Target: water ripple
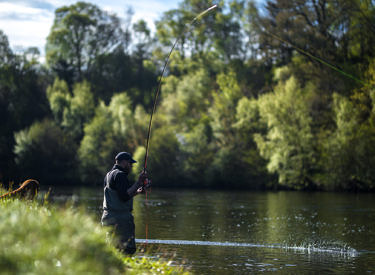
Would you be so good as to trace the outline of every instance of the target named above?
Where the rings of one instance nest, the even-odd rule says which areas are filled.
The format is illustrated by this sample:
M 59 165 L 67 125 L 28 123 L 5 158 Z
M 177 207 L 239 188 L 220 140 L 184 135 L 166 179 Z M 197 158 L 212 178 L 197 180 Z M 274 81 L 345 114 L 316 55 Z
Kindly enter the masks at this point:
M 322 253 L 338 255 L 338 256 L 355 257 L 359 256 L 360 253 L 355 249 L 350 247 L 320 247 L 313 245 L 300 246 L 294 245 L 270 244 L 243 243 L 231 242 L 223 242 L 203 241 L 181 240 L 175 240 L 141 239 L 136 239 L 136 242 L 141 243 L 158 244 L 181 245 L 189 245 L 212 246 L 237 247 L 265 248 L 276 249 L 281 249 L 289 251 L 297 252 L 301 252 L 309 254 L 314 253 Z

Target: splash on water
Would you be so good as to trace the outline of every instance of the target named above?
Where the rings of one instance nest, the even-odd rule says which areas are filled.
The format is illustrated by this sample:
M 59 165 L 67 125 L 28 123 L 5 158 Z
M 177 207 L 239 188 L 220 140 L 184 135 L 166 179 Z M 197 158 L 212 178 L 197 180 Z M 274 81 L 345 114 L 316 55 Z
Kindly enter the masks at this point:
M 136 243 L 160 244 L 179 245 L 188 245 L 211 246 L 236 247 L 262 248 L 275 249 L 280 249 L 288 251 L 296 252 L 300 252 L 309 254 L 314 253 L 320 253 L 333 254 L 338 256 L 355 257 L 359 256 L 359 252 L 355 249 L 345 245 L 341 246 L 334 247 L 326 246 L 320 246 L 315 244 L 295 245 L 273 244 L 264 244 L 248 243 L 226 242 L 199 241 L 183 240 L 175 240 L 141 239 L 136 239 Z

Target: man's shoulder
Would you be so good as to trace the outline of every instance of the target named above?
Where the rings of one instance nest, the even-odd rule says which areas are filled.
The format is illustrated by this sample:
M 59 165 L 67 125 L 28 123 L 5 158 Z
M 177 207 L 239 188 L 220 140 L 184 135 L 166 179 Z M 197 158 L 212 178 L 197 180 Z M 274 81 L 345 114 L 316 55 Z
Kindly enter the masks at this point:
M 120 170 L 120 169 L 115 168 L 112 173 L 113 173 L 113 177 L 114 177 L 116 181 L 117 178 L 124 179 L 124 178 L 127 179 L 127 173 L 124 173 L 126 172 Z

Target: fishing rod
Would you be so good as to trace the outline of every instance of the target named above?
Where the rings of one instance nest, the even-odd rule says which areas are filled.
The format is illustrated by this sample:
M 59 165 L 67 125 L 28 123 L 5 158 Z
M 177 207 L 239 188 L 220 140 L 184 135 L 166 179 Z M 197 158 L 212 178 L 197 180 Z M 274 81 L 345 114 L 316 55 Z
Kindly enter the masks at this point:
M 151 132 L 153 117 L 154 114 L 156 109 L 157 102 L 161 88 L 162 82 L 163 77 L 171 55 L 177 43 L 181 38 L 183 34 L 189 31 L 194 25 L 197 21 L 208 13 L 218 7 L 216 6 L 218 5 L 213 5 L 213 6 L 207 9 L 200 13 L 192 20 L 188 26 L 187 25 L 186 31 L 183 31 L 176 39 L 165 61 L 158 83 L 156 92 L 154 97 L 154 101 L 152 110 L 148 127 L 148 130 L 146 142 L 146 150 L 145 154 L 143 171 L 145 172 L 147 168 L 147 162 L 148 158 L 149 146 Z
M 151 135 L 151 130 L 152 126 L 153 116 L 155 112 L 158 98 L 160 93 L 162 82 L 163 77 L 171 55 L 175 47 L 183 34 L 191 29 L 197 21 L 208 13 L 218 7 L 216 6 L 218 5 L 213 5 L 213 6 L 207 9 L 200 13 L 192 20 L 188 26 L 187 25 L 186 31 L 183 32 L 178 36 L 173 44 L 171 49 L 165 61 L 158 83 L 156 93 L 155 93 L 153 106 L 148 126 L 148 130 L 146 142 L 146 150 L 145 154 L 143 172 L 146 173 L 148 156 L 150 139 Z M 146 237 L 146 244 L 147 246 L 148 234 L 148 224 L 147 222 L 148 218 L 146 217 L 145 233 Z M 144 185 L 143 189 L 146 194 L 146 203 L 147 201 L 147 186 L 148 182 L 147 181 L 143 183 Z

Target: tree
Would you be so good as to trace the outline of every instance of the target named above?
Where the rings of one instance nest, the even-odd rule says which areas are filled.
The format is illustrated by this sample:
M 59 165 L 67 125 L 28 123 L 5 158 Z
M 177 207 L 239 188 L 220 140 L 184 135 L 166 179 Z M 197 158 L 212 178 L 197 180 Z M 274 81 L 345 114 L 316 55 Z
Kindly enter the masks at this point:
M 163 95 L 164 99 L 161 105 L 161 109 L 168 123 L 176 126 L 179 131 L 186 132 L 190 130 L 201 118 L 203 113 L 207 111 L 211 98 L 211 80 L 206 71 L 201 69 L 185 75 L 178 79 L 173 76 L 169 76 L 166 80 L 163 90 Z
M 265 187 L 269 178 L 266 175 L 264 160 L 261 158 L 253 140 L 253 134 L 261 130 L 257 125 L 256 117 L 246 117 L 250 120 L 243 121 L 243 113 L 244 101 L 240 87 L 235 72 L 229 70 L 228 72 L 219 74 L 216 81 L 219 87 L 218 91 L 214 95 L 214 100 L 212 105 L 209 110 L 211 120 L 210 123 L 213 133 L 212 143 L 214 144 L 215 156 L 210 166 L 210 181 L 222 187 L 231 188 L 240 188 L 246 186 L 247 188 L 258 189 Z M 245 127 L 248 129 L 252 127 L 252 131 L 246 132 L 246 138 L 242 135 L 245 131 Z M 253 110 L 255 115 L 257 111 L 253 105 L 245 105 Z M 239 104 L 241 98 L 241 107 Z
M 79 164 L 81 179 L 84 182 L 99 183 L 102 178 L 103 178 L 106 171 L 110 166 L 113 161 L 115 152 L 113 152 L 115 145 L 113 145 L 112 135 L 112 128 L 113 120 L 109 111 L 103 102 L 101 102 L 95 111 L 95 115 L 91 122 L 84 127 L 84 136 L 80 144 L 78 153 L 79 157 Z
M 75 173 L 76 161 L 75 155 L 76 147 L 75 143 L 52 121 L 48 120 L 44 120 L 41 122 L 35 122 L 30 127 L 15 133 L 15 144 L 14 151 L 16 158 L 16 162 L 19 168 L 19 173 L 24 178 L 35 178 L 43 182 L 48 182 L 52 184 L 72 184 L 77 177 Z
M 372 168 L 375 164 L 375 153 L 373 145 L 375 141 L 375 92 L 374 87 L 375 79 L 374 60 L 370 65 L 369 69 L 366 75 L 369 84 L 355 91 L 353 95 L 349 98 L 334 93 L 333 108 L 333 115 L 335 123 L 335 128 L 326 134 L 322 147 L 321 161 L 324 162 L 325 172 L 321 180 L 325 184 L 327 189 L 334 190 L 374 190 L 375 174 Z
M 243 15 L 244 7 L 244 1 L 237 1 L 235 0 L 230 2 L 229 7 L 229 11 L 226 15 L 223 11 L 228 7 L 223 7 L 220 11 L 215 14 L 215 20 L 213 28 L 213 34 L 214 48 L 220 55 L 225 62 L 229 62 L 233 59 L 244 59 L 245 55 L 244 44 L 244 39 L 242 30 L 241 21 Z
M 137 87 L 131 91 L 133 91 L 132 97 L 134 101 L 135 105 L 140 104 L 144 105 L 145 107 L 152 108 L 153 91 L 157 84 L 157 77 L 156 75 L 157 71 L 155 67 L 150 60 L 151 58 L 152 44 L 153 46 L 154 40 L 151 36 L 151 32 L 144 20 L 140 20 L 133 25 L 133 27 L 135 44 L 132 56 L 133 58 L 133 87 Z
M 48 102 L 45 95 L 43 84 L 41 80 L 43 76 L 41 72 L 39 64 L 34 60 L 28 61 L 25 55 L 14 55 L 9 47 L 7 37 L 0 31 L 0 129 L 0 181 L 6 182 L 11 179 L 12 180 L 16 178 L 13 149 L 14 143 L 14 133 L 31 125 L 34 120 L 41 119 L 48 114 Z
M 295 0 L 291 1 L 281 0 L 267 1 L 265 8 L 267 14 L 251 20 L 259 20 L 254 24 L 259 28 L 260 36 L 260 47 L 275 57 L 279 57 L 280 65 L 284 65 L 291 60 L 294 49 L 291 44 L 309 52 L 314 55 L 327 59 L 337 56 L 337 47 L 335 43 L 338 39 L 339 33 L 334 33 L 330 28 L 337 30 L 336 24 L 340 14 L 344 8 L 337 5 L 337 1 L 321 1 L 305 0 L 301 1 Z M 275 38 L 275 37 L 269 34 L 275 34 L 290 44 L 285 43 Z
M 181 154 L 179 146 L 180 144 L 172 128 L 167 126 L 167 127 L 158 128 L 153 131 L 152 142 L 150 143 L 148 163 L 147 168 L 150 172 L 151 177 L 156 186 L 167 186 L 182 187 L 187 185 L 186 177 L 183 173 L 181 158 Z M 139 162 L 135 168 L 138 169 L 133 173 L 139 173 L 143 169 L 145 152 L 145 147 L 139 146 L 135 152 L 136 160 Z M 187 186 L 191 186 L 190 181 Z
M 333 1 L 295 0 L 291 1 L 283 0 L 267 1 L 263 15 L 254 12 L 250 9 L 252 15 L 249 19 L 253 28 L 257 29 L 259 48 L 258 55 L 262 56 L 267 63 L 283 66 L 290 63 L 295 56 L 301 56 L 304 65 L 292 67 L 293 73 L 303 85 L 312 80 L 316 83 L 317 88 L 331 94 L 335 91 L 344 94 L 348 94 L 350 90 L 358 84 L 350 78 L 334 70 L 319 60 L 326 62 L 341 70 L 358 77 L 363 69 L 355 60 L 352 49 L 349 45 L 353 43 L 360 45 L 349 37 L 358 26 L 354 27 L 352 22 L 357 20 L 358 14 L 354 16 L 350 3 L 355 1 L 337 0 Z
M 204 116 L 192 129 L 182 135 L 178 135 L 180 143 L 180 155 L 178 159 L 181 163 L 183 168 L 183 175 L 187 180 L 190 186 L 205 187 L 209 186 L 214 183 L 212 181 L 212 176 L 209 172 L 213 162 L 217 156 L 215 154 L 216 149 L 212 141 L 212 129 L 210 125 L 210 120 L 208 116 Z
M 241 175 L 241 187 L 248 187 L 256 189 L 277 188 L 277 183 L 275 179 L 275 174 L 267 172 L 267 161 L 262 157 L 255 141 L 255 136 L 260 134 L 265 135 L 267 131 L 267 126 L 263 119 L 261 118 L 258 101 L 254 98 L 242 97 L 238 102 L 236 109 L 236 115 L 235 122 L 232 126 L 236 135 L 236 142 L 234 147 L 232 150 L 237 155 L 234 157 L 238 158 L 239 166 L 238 166 L 241 170 L 240 177 Z
M 7 37 L 1 29 L 0 32 L 0 64 L 8 64 L 12 57 L 12 52 L 9 46 L 9 42 Z
M 311 128 L 312 120 L 309 113 L 308 99 L 314 91 L 314 87 L 310 86 L 302 89 L 294 77 L 290 77 L 286 82 L 280 81 L 274 93 L 266 94 L 259 98 L 259 111 L 261 118 L 267 125 L 267 134 L 256 134 L 255 139 L 261 155 L 267 160 L 267 170 L 272 173 L 277 173 L 279 184 L 288 188 L 299 189 L 308 189 L 315 188 L 314 176 L 319 168 L 317 161 L 317 147 L 316 140 Z
M 368 65 L 374 56 L 375 32 L 375 25 L 373 19 L 375 15 L 375 4 L 373 1 L 351 0 L 339 0 L 340 5 L 346 7 L 347 16 L 346 14 L 347 23 L 345 26 L 347 31 L 346 35 L 342 37 L 343 53 L 347 53 L 347 57 L 352 63 L 356 63 L 359 65 L 365 61 Z M 358 67 L 363 72 L 365 72 L 367 65 L 364 69 L 363 65 Z
M 132 86 L 133 70 L 132 72 L 133 63 L 130 55 L 125 53 L 122 47 L 118 47 L 112 52 L 98 56 L 91 68 L 86 79 L 92 84 L 92 89 L 95 99 L 100 99 L 107 103 L 109 102 L 113 94 L 121 91 L 130 89 Z
M 235 73 L 232 71 L 225 73 L 221 73 L 217 78 L 217 83 L 220 89 L 217 94 L 214 94 L 214 100 L 213 105 L 210 109 L 210 114 L 213 120 L 211 124 L 216 142 L 217 142 L 219 147 L 222 146 L 227 146 L 234 143 L 235 136 L 233 130 L 233 126 L 235 119 L 236 112 L 235 112 L 238 101 L 241 97 L 241 91 L 237 81 Z
M 47 87 L 47 95 L 49 102 L 50 108 L 54 116 L 55 120 L 58 125 L 62 125 L 64 118 L 64 112 L 69 108 L 71 99 L 71 95 L 67 83 L 63 80 L 56 78 L 52 86 Z
M 83 126 L 90 121 L 94 114 L 94 110 L 95 108 L 93 95 L 91 92 L 90 84 L 86 81 L 74 84 L 72 95 L 69 90 L 67 83 L 63 80 L 55 79 L 54 84 L 47 89 L 47 93 L 51 109 L 57 123 L 70 135 L 78 142 L 83 138 Z
M 170 47 L 178 37 L 180 38 L 177 49 L 181 55 L 182 59 L 189 55 L 193 57 L 204 58 L 204 55 L 215 50 L 220 56 L 220 58 L 227 62 L 232 58 L 242 57 L 243 45 L 241 38 L 242 38 L 240 19 L 242 12 L 243 1 L 232 1 L 229 6 L 226 6 L 224 1 L 208 1 L 204 2 L 195 0 L 184 0 L 177 9 L 165 12 L 160 20 L 156 24 L 158 37 L 163 45 Z M 215 4 L 219 4 L 215 12 L 201 18 L 189 29 L 189 23 L 200 13 Z
M 177 48 L 181 54 L 182 58 L 184 59 L 186 52 L 185 46 L 187 39 L 188 34 L 184 32 L 186 28 L 186 24 L 187 24 L 190 18 L 191 21 L 191 14 L 183 10 L 175 9 L 176 10 L 171 10 L 163 13 L 162 18 L 158 21 L 156 21 L 157 36 L 162 45 L 170 47 L 172 46 L 174 42 L 173 40 L 180 36 L 180 40 L 177 46 Z
M 62 68 L 64 75 L 60 73 L 59 77 L 65 76 L 70 70 L 74 75 L 74 79 L 80 81 L 88 70 L 89 71 L 96 58 L 100 55 L 111 51 L 124 41 L 124 37 L 119 18 L 106 12 L 101 10 L 95 5 L 83 2 L 78 2 L 75 4 L 58 8 L 55 12 L 55 20 L 47 39 L 46 52 L 48 65 L 58 73 Z M 70 84 L 70 79 L 63 79 L 69 82 Z
M 120 151 L 134 152 L 138 146 L 143 145 L 143 140 L 146 135 L 146 129 L 147 125 L 145 120 L 146 116 L 142 107 L 137 107 L 134 113 L 132 110 L 132 101 L 126 93 L 121 93 L 113 96 L 109 105 L 105 105 L 102 101 L 96 108 L 95 115 L 91 121 L 84 126 L 84 136 L 81 142 L 78 153 L 80 161 L 81 179 L 85 182 L 89 181 L 95 183 L 101 182 L 102 178 L 113 163 L 115 155 Z
M 103 53 L 96 57 L 92 65 L 86 75 L 92 86 L 95 97 L 103 100 L 108 103 L 114 93 L 118 93 L 127 90 L 133 99 L 133 109 L 139 104 L 143 105 L 145 108 L 149 108 L 152 103 L 152 92 L 156 85 L 158 70 L 154 64 L 151 52 L 154 45 L 155 39 L 151 37 L 151 33 L 144 20 L 140 20 L 132 25 L 131 22 L 132 10 L 128 9 L 125 21 L 124 34 L 124 41 L 110 52 Z

